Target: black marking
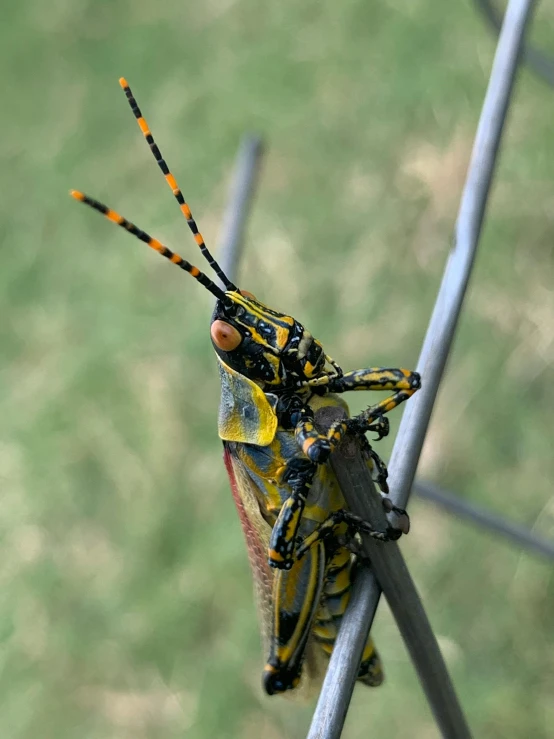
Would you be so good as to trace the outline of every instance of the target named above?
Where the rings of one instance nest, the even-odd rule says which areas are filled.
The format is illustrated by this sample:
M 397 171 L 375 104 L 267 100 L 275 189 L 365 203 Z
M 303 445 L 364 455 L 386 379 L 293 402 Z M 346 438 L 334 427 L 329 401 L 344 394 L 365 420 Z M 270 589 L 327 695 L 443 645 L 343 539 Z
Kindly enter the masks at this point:
M 197 269 L 185 259 L 179 257 L 179 261 L 172 261 L 176 265 L 193 276 L 199 282 L 211 292 L 215 297 L 220 298 L 224 295 L 223 291 L 204 274 Z M 120 220 L 112 221 L 143 242 L 150 246 L 155 243 L 159 242 L 134 224 L 118 214 Z M 107 206 L 91 197 L 84 195 L 80 199 L 82 202 L 96 210 L 112 220 L 108 215 L 111 211 Z M 168 248 L 161 244 L 161 249 L 159 253 L 170 260 L 177 255 Z
M 202 239 L 202 243 L 198 245 L 202 253 L 212 268 L 224 284 L 227 290 L 238 292 L 238 288 L 229 280 L 211 254 Z M 163 157 L 159 148 L 155 142 L 151 132 L 147 134 L 143 134 L 164 176 L 171 173 Z M 145 120 L 131 91 L 130 87 L 127 84 L 124 88 L 127 99 L 134 114 L 137 120 L 141 119 Z M 192 216 L 186 219 L 189 227 L 194 235 L 198 234 L 198 229 Z M 179 205 L 186 204 L 184 199 L 180 190 L 174 195 Z

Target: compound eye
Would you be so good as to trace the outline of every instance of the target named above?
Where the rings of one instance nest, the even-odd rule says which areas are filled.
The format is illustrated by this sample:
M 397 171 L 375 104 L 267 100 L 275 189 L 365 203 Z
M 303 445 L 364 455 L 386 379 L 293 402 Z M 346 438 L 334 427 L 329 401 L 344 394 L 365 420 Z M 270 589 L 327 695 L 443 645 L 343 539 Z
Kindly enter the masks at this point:
M 241 290 L 241 295 L 250 299 L 255 300 L 256 300 L 256 298 L 251 292 L 243 290 Z
M 224 351 L 232 351 L 238 347 L 242 340 L 241 335 L 238 330 L 229 324 L 221 320 L 215 320 L 211 325 L 210 331 L 212 340 L 217 347 Z

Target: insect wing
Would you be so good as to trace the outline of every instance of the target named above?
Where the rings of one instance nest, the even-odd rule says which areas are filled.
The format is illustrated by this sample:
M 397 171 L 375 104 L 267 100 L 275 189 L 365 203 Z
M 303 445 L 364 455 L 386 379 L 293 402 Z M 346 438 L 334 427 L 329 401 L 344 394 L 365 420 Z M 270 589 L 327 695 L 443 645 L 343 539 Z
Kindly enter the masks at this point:
M 230 481 L 232 493 L 246 541 L 249 560 L 253 575 L 259 617 L 264 646 L 264 650 L 268 651 L 272 622 L 272 611 L 271 607 L 273 580 L 273 572 L 268 563 L 267 555 L 271 528 L 261 515 L 253 483 L 240 462 L 233 453 L 229 445 L 224 443 L 224 462 Z
M 241 462 L 228 444 L 224 443 L 224 462 L 229 478 L 233 496 L 247 545 L 249 560 L 253 575 L 258 613 L 265 658 L 269 654 L 273 630 L 273 593 L 274 571 L 268 564 L 268 547 L 272 528 L 261 515 L 254 483 Z M 311 697 L 322 681 L 329 660 L 310 634 L 306 648 L 301 681 L 298 687 L 293 691 L 287 691 L 283 697 L 305 699 Z

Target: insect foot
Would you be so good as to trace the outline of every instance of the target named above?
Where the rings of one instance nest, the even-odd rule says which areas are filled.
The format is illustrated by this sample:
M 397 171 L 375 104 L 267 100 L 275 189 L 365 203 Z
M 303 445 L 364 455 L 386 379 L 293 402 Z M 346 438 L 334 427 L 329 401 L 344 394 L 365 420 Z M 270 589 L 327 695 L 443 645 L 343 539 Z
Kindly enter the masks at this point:
M 291 488 L 296 489 L 303 487 L 307 482 L 312 480 L 318 466 L 312 461 L 299 456 L 291 458 L 287 463 L 286 468 L 283 474 L 283 481 L 288 484 Z
M 298 685 L 300 677 L 298 670 L 293 670 L 289 671 L 283 670 L 282 666 L 277 667 L 268 663 L 265 667 L 262 677 L 262 684 L 265 691 L 268 695 L 272 695 L 294 689 Z
M 406 510 L 395 506 L 389 497 L 382 495 L 382 502 L 383 508 L 387 514 L 393 513 L 395 522 L 394 530 L 404 534 L 408 534 L 410 529 L 410 519 Z

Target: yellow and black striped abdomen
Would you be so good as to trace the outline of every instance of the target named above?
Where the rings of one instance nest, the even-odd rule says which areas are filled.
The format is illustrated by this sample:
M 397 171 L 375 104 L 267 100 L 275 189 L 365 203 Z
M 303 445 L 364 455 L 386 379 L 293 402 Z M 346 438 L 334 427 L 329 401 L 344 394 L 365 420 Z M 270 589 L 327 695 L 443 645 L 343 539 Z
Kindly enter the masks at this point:
M 325 574 L 323 590 L 320 605 L 315 617 L 313 627 L 313 637 L 327 656 L 331 655 L 344 613 L 349 602 L 351 585 L 355 567 L 350 551 L 345 547 L 340 547 L 330 560 Z M 376 687 L 383 683 L 384 675 L 380 658 L 372 638 L 368 636 L 364 649 L 357 679 L 369 686 Z

